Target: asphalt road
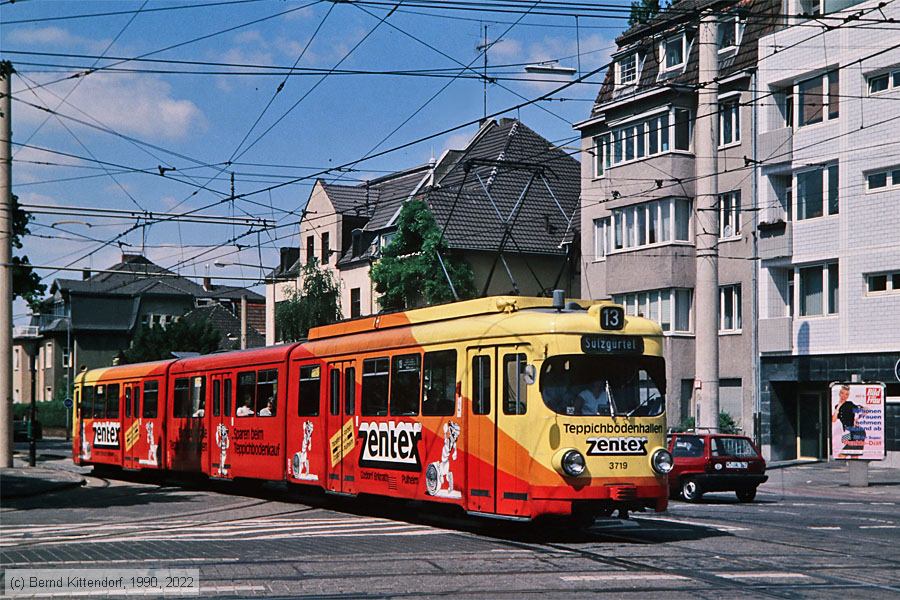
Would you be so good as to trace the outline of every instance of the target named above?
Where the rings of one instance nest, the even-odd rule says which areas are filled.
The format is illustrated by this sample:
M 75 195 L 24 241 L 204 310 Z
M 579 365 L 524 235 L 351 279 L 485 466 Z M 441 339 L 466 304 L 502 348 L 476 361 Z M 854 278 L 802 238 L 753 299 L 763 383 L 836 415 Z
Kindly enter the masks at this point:
M 636 514 L 633 519 L 600 521 L 588 530 L 575 530 L 553 521 L 524 526 L 472 519 L 415 505 L 303 495 L 275 486 L 260 487 L 214 482 L 153 482 L 137 478 L 89 476 L 85 487 L 4 502 L 0 516 L 0 564 L 5 568 L 104 568 L 199 567 L 202 597 L 431 597 L 476 598 L 567 597 L 665 598 L 776 597 L 900 598 L 900 472 L 874 472 L 877 485 L 860 491 L 847 488 L 840 466 L 823 465 L 775 470 L 753 504 L 739 504 L 732 494 L 709 494 L 699 505 L 673 501 L 667 514 Z

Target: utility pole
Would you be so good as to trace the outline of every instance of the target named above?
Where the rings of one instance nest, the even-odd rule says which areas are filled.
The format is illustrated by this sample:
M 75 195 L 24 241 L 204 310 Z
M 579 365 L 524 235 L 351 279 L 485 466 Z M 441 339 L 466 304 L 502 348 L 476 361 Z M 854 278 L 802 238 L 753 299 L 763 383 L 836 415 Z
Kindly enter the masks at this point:
M 488 50 L 489 46 L 488 37 L 488 24 L 483 24 L 483 43 L 476 46 L 476 50 L 483 51 L 483 120 L 486 120 L 487 116 L 487 110 L 488 80 L 487 76 L 488 60 Z
M 719 408 L 719 363 L 718 340 L 719 301 L 718 276 L 718 249 L 719 221 L 717 167 L 717 152 L 719 136 L 718 91 L 717 16 L 711 11 L 702 13 L 699 30 L 699 86 L 697 112 L 695 120 L 694 138 L 696 169 L 696 274 L 695 307 L 696 334 L 695 341 L 695 369 L 696 427 L 717 432 Z
M 242 350 L 247 348 L 248 328 L 247 308 L 248 304 L 246 294 L 242 294 L 240 301 L 240 309 L 241 313 L 240 318 L 240 347 Z
M 2 91 L 0 95 L 0 154 L 0 467 L 13 467 L 12 376 L 12 287 L 13 283 L 11 259 L 12 252 L 11 247 L 13 221 L 12 217 L 11 136 L 11 77 L 14 70 L 10 61 L 1 61 L 0 66 L 0 79 L 2 79 Z

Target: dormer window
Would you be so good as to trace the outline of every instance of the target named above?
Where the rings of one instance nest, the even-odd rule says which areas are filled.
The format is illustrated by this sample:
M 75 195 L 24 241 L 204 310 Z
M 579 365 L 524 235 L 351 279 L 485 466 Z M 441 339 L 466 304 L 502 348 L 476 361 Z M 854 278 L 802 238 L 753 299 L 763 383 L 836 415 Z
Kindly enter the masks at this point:
M 680 34 L 678 36 L 666 39 L 660 44 L 660 62 L 664 70 L 671 70 L 683 67 L 685 62 L 686 52 L 686 34 Z
M 636 83 L 637 79 L 638 65 L 638 58 L 636 53 L 629 53 L 616 62 L 616 85 L 630 85 Z
M 736 49 L 740 43 L 743 31 L 743 24 L 738 16 L 726 16 L 718 23 L 718 48 L 719 52 L 724 52 Z

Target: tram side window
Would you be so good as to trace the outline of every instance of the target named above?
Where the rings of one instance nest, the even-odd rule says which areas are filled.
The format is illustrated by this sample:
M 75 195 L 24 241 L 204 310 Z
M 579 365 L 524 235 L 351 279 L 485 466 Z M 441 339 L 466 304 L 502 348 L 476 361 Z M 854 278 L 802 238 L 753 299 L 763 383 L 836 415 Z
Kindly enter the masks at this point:
M 221 412 L 221 382 L 218 378 L 212 381 L 212 406 L 213 416 L 220 416 Z
M 93 407 L 95 392 L 94 386 L 82 386 L 81 407 L 81 414 L 82 418 L 93 418 Z
M 258 416 L 275 416 L 277 412 L 278 384 L 278 373 L 277 369 L 271 369 L 258 371 L 257 382 L 257 392 L 256 396 L 257 408 L 256 412 Z M 268 405 L 271 399 L 271 406 Z
M 456 361 L 457 355 L 455 350 L 448 350 L 426 353 L 424 357 L 424 368 L 422 414 L 428 416 L 449 416 L 454 413 L 455 405 L 456 377 Z
M 92 413 L 94 419 L 105 418 L 106 403 L 105 400 L 105 386 L 101 385 L 98 385 L 94 388 L 95 392 Z
M 156 418 L 158 415 L 158 407 L 159 385 L 159 381 L 148 381 L 144 383 L 144 399 L 142 415 L 145 418 Z
M 329 399 L 330 415 L 338 415 L 340 412 L 340 369 L 335 368 L 330 371 L 330 382 Z
M 319 414 L 321 384 L 320 379 L 321 368 L 317 366 L 306 366 L 300 367 L 298 416 L 318 416 Z
M 140 409 L 141 389 L 140 385 L 133 385 L 133 396 L 132 400 L 133 404 L 133 414 L 136 419 L 140 414 Z
M 192 378 L 191 399 L 191 409 L 190 416 L 195 417 L 203 417 L 205 413 L 205 405 L 206 397 L 205 380 L 205 376 L 198 376 Z
M 479 355 L 473 358 L 472 373 L 472 412 L 476 415 L 486 415 L 491 413 L 491 356 Z
M 126 385 L 125 390 L 125 417 L 130 418 L 132 414 L 131 395 L 132 387 Z
M 76 389 L 74 397 L 74 405 L 76 409 L 75 417 L 80 419 L 82 408 L 81 400 L 82 396 L 80 391 Z
M 231 416 L 232 412 L 232 381 L 229 375 L 228 378 L 224 380 L 224 416 Z
M 106 419 L 119 419 L 120 395 L 120 384 L 111 384 L 107 386 L 106 395 Z
M 345 370 L 345 411 L 346 415 L 353 415 L 355 410 L 356 396 L 356 392 L 355 367 L 350 367 Z
M 363 361 L 363 369 L 361 411 L 362 416 L 386 416 L 388 411 L 389 358 L 383 358 L 367 359 Z
M 391 415 L 400 416 L 414 416 L 419 414 L 419 400 L 421 365 L 421 356 L 417 354 L 411 354 L 392 357 L 392 365 L 390 399 L 390 409 Z
M 253 416 L 255 412 L 254 413 L 256 386 L 256 373 L 251 371 L 238 373 L 237 382 L 237 409 L 236 416 L 241 417 Z
M 503 363 L 504 381 L 504 400 L 503 404 L 504 414 L 512 415 L 525 414 L 527 409 L 527 386 L 525 375 L 527 363 L 525 353 L 504 355 Z
M 185 418 L 191 416 L 190 385 L 190 380 L 187 378 L 179 378 L 175 380 L 173 400 L 173 417 Z

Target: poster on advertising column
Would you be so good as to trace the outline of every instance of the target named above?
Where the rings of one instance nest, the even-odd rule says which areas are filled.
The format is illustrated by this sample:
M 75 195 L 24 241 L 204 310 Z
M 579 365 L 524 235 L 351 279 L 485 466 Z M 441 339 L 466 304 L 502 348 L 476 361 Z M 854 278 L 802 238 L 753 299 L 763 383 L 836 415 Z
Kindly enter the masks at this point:
M 835 459 L 854 460 L 883 460 L 885 456 L 885 387 L 883 383 L 832 383 L 831 388 L 832 455 Z

